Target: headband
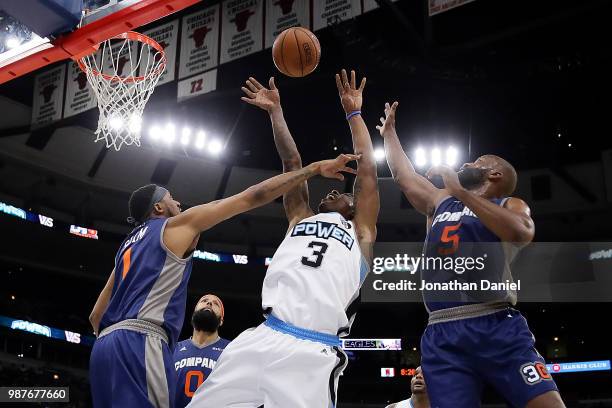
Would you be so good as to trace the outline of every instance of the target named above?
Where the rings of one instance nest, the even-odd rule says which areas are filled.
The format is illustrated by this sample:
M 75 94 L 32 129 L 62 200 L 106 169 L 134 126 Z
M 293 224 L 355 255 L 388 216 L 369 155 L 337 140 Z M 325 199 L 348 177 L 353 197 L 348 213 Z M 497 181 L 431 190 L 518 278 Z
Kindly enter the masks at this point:
M 146 210 L 142 216 L 145 216 L 150 213 L 153 208 L 154 204 L 160 202 L 169 191 L 165 188 L 160 186 L 156 186 L 155 190 L 148 205 Z M 135 218 L 131 216 L 127 218 L 128 223 L 138 226 L 142 221 Z

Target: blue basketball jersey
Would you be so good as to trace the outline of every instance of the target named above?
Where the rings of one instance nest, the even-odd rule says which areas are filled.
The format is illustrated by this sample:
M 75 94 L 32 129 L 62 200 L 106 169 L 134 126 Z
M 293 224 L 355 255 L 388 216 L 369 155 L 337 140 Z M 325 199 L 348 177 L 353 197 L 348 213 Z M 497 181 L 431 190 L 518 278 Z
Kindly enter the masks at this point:
M 174 353 L 174 364 L 178 379 L 177 386 L 175 403 L 174 408 L 182 408 L 189 404 L 194 393 L 210 374 L 220 356 L 224 349 L 230 341 L 222 338 L 220 338 L 213 343 L 201 348 L 194 344 L 191 339 L 187 339 L 178 343 Z
M 124 240 L 115 258 L 115 276 L 111 299 L 101 321 L 100 330 L 118 322 L 128 319 L 142 319 L 163 327 L 168 334 L 170 350 L 173 350 L 183 324 L 186 306 L 187 286 L 192 268 L 192 256 L 182 259 L 169 251 L 163 242 L 163 232 L 168 218 L 155 218 L 147 221 L 135 228 Z
M 421 280 L 430 283 L 447 283 L 453 281 L 475 285 L 480 289 L 476 291 L 446 291 L 424 290 L 423 294 L 426 307 L 430 311 L 474 303 L 498 301 L 507 301 L 513 304 L 516 303 L 516 292 L 503 290 L 480 290 L 482 280 L 498 283 L 512 281 L 509 265 L 519 249 L 510 243 L 505 243 L 483 224 L 476 215 L 460 201 L 450 196 L 443 199 L 437 206 L 426 238 L 424 253 L 429 263 L 427 268 L 421 266 Z M 490 200 L 496 204 L 503 206 L 507 198 Z M 443 268 L 440 263 L 432 262 L 436 258 L 445 264 Z M 468 264 L 465 259 L 473 259 Z M 448 265 L 453 265 L 449 270 Z

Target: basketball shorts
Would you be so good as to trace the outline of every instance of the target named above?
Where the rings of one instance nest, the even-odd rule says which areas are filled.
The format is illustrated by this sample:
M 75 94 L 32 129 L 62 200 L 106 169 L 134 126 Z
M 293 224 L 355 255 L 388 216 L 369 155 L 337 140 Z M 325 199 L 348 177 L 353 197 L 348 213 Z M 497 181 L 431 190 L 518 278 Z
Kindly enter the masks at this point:
M 421 364 L 432 408 L 479 407 L 483 385 L 489 383 L 514 408 L 524 408 L 529 401 L 542 394 L 551 391 L 557 391 L 557 387 L 546 367 L 544 359 L 534 347 L 534 337 L 530 330 L 524 317 L 516 309 L 508 308 L 499 312 L 482 316 L 438 323 L 428 325 L 421 339 L 422 358 Z
M 193 396 L 188 408 L 257 408 L 263 404 L 265 408 L 335 408 L 338 382 L 339 376 L 347 364 L 347 358 L 340 346 L 340 340 L 335 336 L 310 331 L 292 326 L 270 315 L 265 323 L 243 332 L 225 348 L 211 374 Z
M 90 358 L 90 379 L 93 404 L 94 408 L 126 407 L 135 408 L 171 408 L 176 388 L 176 374 L 173 367 L 172 354 L 167 343 L 157 336 L 153 336 L 130 330 L 121 329 L 113 331 L 96 340 Z

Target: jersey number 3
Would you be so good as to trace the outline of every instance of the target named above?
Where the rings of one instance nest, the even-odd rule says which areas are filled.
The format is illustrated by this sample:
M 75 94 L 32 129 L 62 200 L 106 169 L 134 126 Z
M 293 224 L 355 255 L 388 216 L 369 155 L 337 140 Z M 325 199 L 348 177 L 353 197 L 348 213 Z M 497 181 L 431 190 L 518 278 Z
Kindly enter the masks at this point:
M 302 264 L 315 268 L 319 267 L 322 263 L 323 257 L 328 248 L 328 244 L 324 242 L 313 241 L 308 244 L 308 248 L 313 248 L 312 254 L 307 257 L 302 257 L 301 260 Z

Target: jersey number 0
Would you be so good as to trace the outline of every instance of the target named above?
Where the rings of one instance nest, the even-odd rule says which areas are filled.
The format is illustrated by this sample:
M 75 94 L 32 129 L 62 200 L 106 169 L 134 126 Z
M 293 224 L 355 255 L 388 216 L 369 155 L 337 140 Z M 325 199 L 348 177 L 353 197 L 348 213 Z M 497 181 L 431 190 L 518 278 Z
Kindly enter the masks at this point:
M 308 244 L 308 248 L 313 248 L 312 254 L 306 257 L 302 257 L 301 260 L 302 264 L 315 268 L 319 267 L 322 263 L 323 257 L 328 248 L 328 243 L 316 241 L 312 241 Z

